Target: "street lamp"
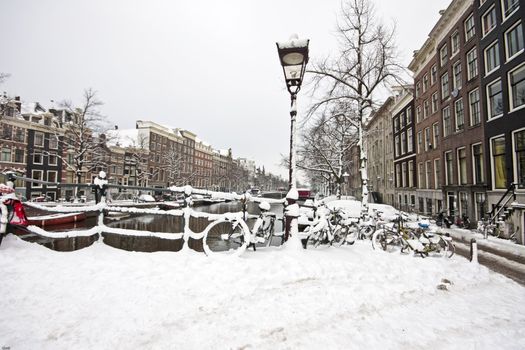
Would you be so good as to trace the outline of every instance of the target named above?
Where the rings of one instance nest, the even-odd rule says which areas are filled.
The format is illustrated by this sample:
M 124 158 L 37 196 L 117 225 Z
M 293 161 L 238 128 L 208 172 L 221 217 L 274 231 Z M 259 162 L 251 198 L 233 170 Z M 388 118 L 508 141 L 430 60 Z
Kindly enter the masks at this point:
M 297 95 L 300 90 L 308 60 L 309 51 L 308 49 L 309 39 L 301 39 L 295 34 L 290 37 L 289 41 L 276 43 L 280 61 L 283 71 L 288 92 L 290 93 L 291 101 L 290 118 L 291 116 L 290 137 L 289 177 L 289 192 L 287 196 L 288 205 L 286 213 L 287 214 L 285 240 L 288 239 L 291 228 L 294 233 L 298 232 L 297 222 L 298 208 L 295 210 L 298 194 L 296 188 L 296 177 L 295 160 L 296 156 L 295 147 L 295 137 L 296 139 L 295 125 L 297 113 L 296 99 Z

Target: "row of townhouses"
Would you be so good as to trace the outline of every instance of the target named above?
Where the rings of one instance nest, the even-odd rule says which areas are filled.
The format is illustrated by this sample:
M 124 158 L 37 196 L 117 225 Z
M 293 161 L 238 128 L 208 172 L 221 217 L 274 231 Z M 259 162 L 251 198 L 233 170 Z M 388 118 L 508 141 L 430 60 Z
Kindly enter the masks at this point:
M 280 177 L 269 174 L 257 167 L 254 161 L 244 158 L 234 158 L 231 150 L 218 150 L 200 139 L 192 132 L 162 125 L 149 121 L 136 121 L 136 129 L 124 130 L 115 129 L 98 135 L 87 129 L 89 135 L 82 140 L 93 145 L 87 148 L 82 169 L 74 166 L 81 151 L 78 144 L 69 133 L 76 133 L 76 127 L 65 127 L 66 123 L 76 124 L 75 114 L 59 108 L 44 108 L 40 103 L 22 103 L 19 98 L 10 99 L 1 95 L 0 126 L 0 172 L 12 171 L 33 179 L 63 184 L 82 183 L 91 183 L 100 171 L 105 171 L 110 183 L 123 185 L 162 188 L 173 185 L 179 186 L 188 184 L 198 188 L 225 191 L 243 191 L 252 186 L 256 186 L 264 190 L 276 189 L 285 185 L 285 181 Z M 74 188 L 25 182 L 19 180 L 16 186 L 27 199 L 42 197 L 52 200 L 69 200 L 75 195 Z M 121 191 L 118 196 L 130 197 L 135 194 L 128 191 Z M 77 195 L 90 197 L 89 191 L 82 190 Z
M 441 16 L 421 48 L 415 52 L 409 67 L 414 77 L 414 84 L 393 88 L 393 94 L 371 116 L 367 124 L 366 140 L 370 189 L 375 200 L 430 215 L 443 211 L 454 217 L 468 215 L 472 222 L 481 219 L 496 207 L 502 209 L 499 218 L 505 221 L 506 233 L 517 232 L 520 240 L 524 242 L 525 216 L 523 212 L 525 205 L 525 73 L 524 32 L 525 4 L 517 0 L 453 0 L 447 9 L 440 12 Z

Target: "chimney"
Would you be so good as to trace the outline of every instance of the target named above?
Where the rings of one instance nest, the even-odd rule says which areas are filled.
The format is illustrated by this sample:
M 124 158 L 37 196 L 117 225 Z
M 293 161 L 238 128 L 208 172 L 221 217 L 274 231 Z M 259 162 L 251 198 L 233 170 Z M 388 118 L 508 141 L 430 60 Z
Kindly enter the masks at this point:
M 445 13 L 445 10 L 440 10 L 439 13 L 441 16 Z
M 114 125 L 114 129 L 117 130 L 118 130 L 118 125 Z

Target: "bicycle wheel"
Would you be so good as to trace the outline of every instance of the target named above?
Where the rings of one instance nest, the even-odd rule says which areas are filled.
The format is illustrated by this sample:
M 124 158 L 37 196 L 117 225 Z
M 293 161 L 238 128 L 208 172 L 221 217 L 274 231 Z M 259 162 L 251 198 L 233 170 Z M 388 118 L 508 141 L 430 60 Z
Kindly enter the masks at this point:
M 446 257 L 451 258 L 455 253 L 455 246 L 453 243 L 452 239 L 449 240 L 445 239 L 445 237 L 442 237 L 441 242 L 443 243 L 440 243 L 442 246 L 444 253 L 444 254 Z M 451 237 L 446 237 L 448 238 L 450 238 Z
M 320 245 L 324 235 L 322 231 L 318 231 L 310 234 L 307 239 L 306 245 L 306 249 L 309 249 L 316 248 Z
M 386 250 L 386 235 L 384 230 L 382 229 L 378 229 L 380 230 L 376 230 L 372 236 L 372 246 L 374 250 Z
M 242 254 L 246 249 L 250 241 L 250 232 L 246 224 L 240 220 L 232 220 L 220 219 L 210 224 L 204 231 L 203 244 L 204 251 L 207 255 L 211 255 L 215 253 L 228 253 L 236 255 Z
M 348 233 L 348 227 L 336 227 L 334 231 L 334 237 L 332 243 L 334 246 L 338 246 L 338 247 L 342 245 L 346 242 L 346 240 Z

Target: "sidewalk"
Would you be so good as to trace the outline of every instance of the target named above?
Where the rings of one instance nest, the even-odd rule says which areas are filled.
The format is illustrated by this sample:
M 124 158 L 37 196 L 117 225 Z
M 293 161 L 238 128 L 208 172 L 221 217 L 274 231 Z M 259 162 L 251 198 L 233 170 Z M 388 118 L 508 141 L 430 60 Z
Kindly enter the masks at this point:
M 442 229 L 453 237 L 457 253 L 468 258 L 470 255 L 470 243 L 473 238 L 476 240 L 478 248 L 478 259 L 479 263 L 514 280 L 520 284 L 525 285 L 525 246 L 514 243 L 508 240 L 490 236 L 486 239 L 480 234 L 469 230 L 456 228 Z

